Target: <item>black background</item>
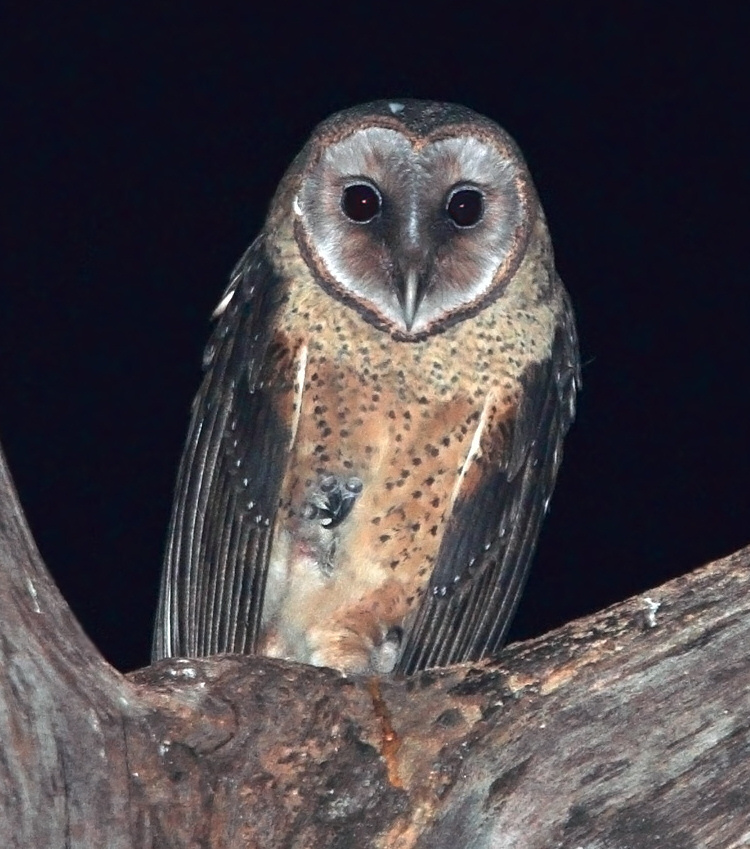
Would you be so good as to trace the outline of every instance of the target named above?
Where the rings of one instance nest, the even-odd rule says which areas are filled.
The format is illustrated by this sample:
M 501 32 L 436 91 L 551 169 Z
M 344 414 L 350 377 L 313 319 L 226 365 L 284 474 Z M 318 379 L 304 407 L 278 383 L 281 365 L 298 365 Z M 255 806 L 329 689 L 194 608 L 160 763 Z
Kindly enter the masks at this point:
M 748 28 L 722 11 L 686 12 L 680 4 L 629 5 L 627 13 L 565 4 L 504 4 L 407 11 L 372 3 L 346 19 L 317 5 L 303 16 L 284 3 L 259 14 L 247 3 L 197 12 L 180 3 L 167 12 L 73 6 L 6 11 L 2 21 L 2 249 L 0 260 L 0 435 L 40 549 L 69 603 L 104 654 L 123 670 L 146 663 L 171 491 L 212 311 L 234 262 L 259 229 L 274 186 L 316 123 L 339 108 L 379 97 L 412 96 L 461 102 L 505 125 L 524 149 L 550 221 L 560 271 L 576 305 L 584 363 L 584 388 L 555 497 L 513 636 L 525 637 L 650 587 L 750 542 L 748 383 L 750 372 L 747 210 L 749 191 Z

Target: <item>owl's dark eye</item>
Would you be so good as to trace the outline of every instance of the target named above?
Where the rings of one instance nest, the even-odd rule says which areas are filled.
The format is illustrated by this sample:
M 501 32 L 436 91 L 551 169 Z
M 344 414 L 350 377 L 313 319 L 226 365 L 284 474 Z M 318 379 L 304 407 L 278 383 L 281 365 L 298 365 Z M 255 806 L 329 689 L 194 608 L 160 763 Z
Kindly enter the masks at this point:
M 482 193 L 476 189 L 466 188 L 454 192 L 449 198 L 446 208 L 448 215 L 455 225 L 460 228 L 468 228 L 474 226 L 481 220 L 484 210 L 484 205 Z
M 380 195 L 370 184 L 359 183 L 348 186 L 344 189 L 341 202 L 342 209 L 347 218 L 357 223 L 367 223 L 376 217 L 380 211 L 382 203 Z

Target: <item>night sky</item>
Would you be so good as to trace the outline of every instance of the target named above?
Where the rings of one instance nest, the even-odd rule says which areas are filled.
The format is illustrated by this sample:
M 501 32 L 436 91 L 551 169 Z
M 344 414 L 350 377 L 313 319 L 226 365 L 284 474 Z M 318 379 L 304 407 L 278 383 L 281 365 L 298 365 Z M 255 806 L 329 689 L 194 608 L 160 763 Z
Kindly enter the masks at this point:
M 317 122 L 340 108 L 380 97 L 417 97 L 460 102 L 498 121 L 517 139 L 527 158 L 549 220 L 558 266 L 577 310 L 585 384 L 552 506 L 512 637 L 528 637 L 646 589 L 750 543 L 750 339 L 748 200 L 750 193 L 750 144 L 747 27 L 719 11 L 689 12 L 674 3 L 585 13 L 568 4 L 493 4 L 486 16 L 472 3 L 447 18 L 372 4 L 348 19 L 309 12 L 309 20 L 294 22 L 288 5 L 256 21 L 250 2 L 220 11 L 134 12 L 122 7 L 96 12 L 68 6 L 2 13 L 2 250 L 0 254 L 0 437 L 39 547 L 56 581 L 90 636 L 119 669 L 145 665 L 175 473 L 213 311 L 235 261 L 260 228 L 275 185 Z

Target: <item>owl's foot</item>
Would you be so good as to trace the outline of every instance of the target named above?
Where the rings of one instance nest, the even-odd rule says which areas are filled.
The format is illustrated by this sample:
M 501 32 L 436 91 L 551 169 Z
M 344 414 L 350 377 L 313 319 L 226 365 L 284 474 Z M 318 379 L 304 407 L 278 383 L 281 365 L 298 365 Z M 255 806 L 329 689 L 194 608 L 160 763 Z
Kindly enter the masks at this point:
M 348 517 L 363 487 L 362 481 L 358 477 L 350 476 L 345 478 L 338 475 L 325 475 L 319 480 L 318 484 L 302 507 L 300 514 L 303 519 L 319 522 L 321 526 L 330 529 L 335 527 Z
M 313 665 L 331 667 L 349 674 L 390 674 L 395 667 L 399 656 L 404 633 L 400 627 L 392 627 L 382 636 L 374 640 L 364 635 L 351 632 L 340 634 L 330 634 L 328 640 L 321 640 L 316 650 L 311 652 L 305 661 Z
M 279 611 L 279 616 L 259 642 L 259 653 L 337 669 L 346 674 L 388 674 L 394 670 L 401 655 L 409 612 L 408 595 L 411 589 L 390 576 L 385 582 L 372 586 L 371 576 L 361 583 L 357 583 L 356 569 L 321 582 L 314 570 L 305 569 L 301 574 L 311 575 L 315 588 L 314 593 L 306 593 Z

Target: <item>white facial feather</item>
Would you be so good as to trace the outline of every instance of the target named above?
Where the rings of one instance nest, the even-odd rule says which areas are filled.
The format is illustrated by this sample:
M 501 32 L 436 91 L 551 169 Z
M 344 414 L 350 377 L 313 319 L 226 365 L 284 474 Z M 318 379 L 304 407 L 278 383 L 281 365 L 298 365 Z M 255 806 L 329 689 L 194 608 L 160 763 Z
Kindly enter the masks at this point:
M 336 294 L 362 306 L 364 314 L 400 336 L 418 338 L 440 328 L 443 322 L 468 313 L 497 289 L 512 253 L 517 250 L 531 217 L 526 189 L 526 169 L 514 150 L 487 135 L 470 135 L 464 126 L 459 134 L 425 141 L 387 127 L 371 126 L 353 132 L 325 148 L 304 175 L 294 204 L 309 247 L 323 277 Z M 383 203 L 377 216 L 361 223 L 348 218 L 341 202 L 345 191 L 355 183 L 373 186 Z M 462 189 L 477 190 L 483 197 L 483 217 L 474 227 L 459 228 L 448 218 L 447 205 L 454 192 Z M 412 286 L 416 274 L 420 283 L 415 310 Z

